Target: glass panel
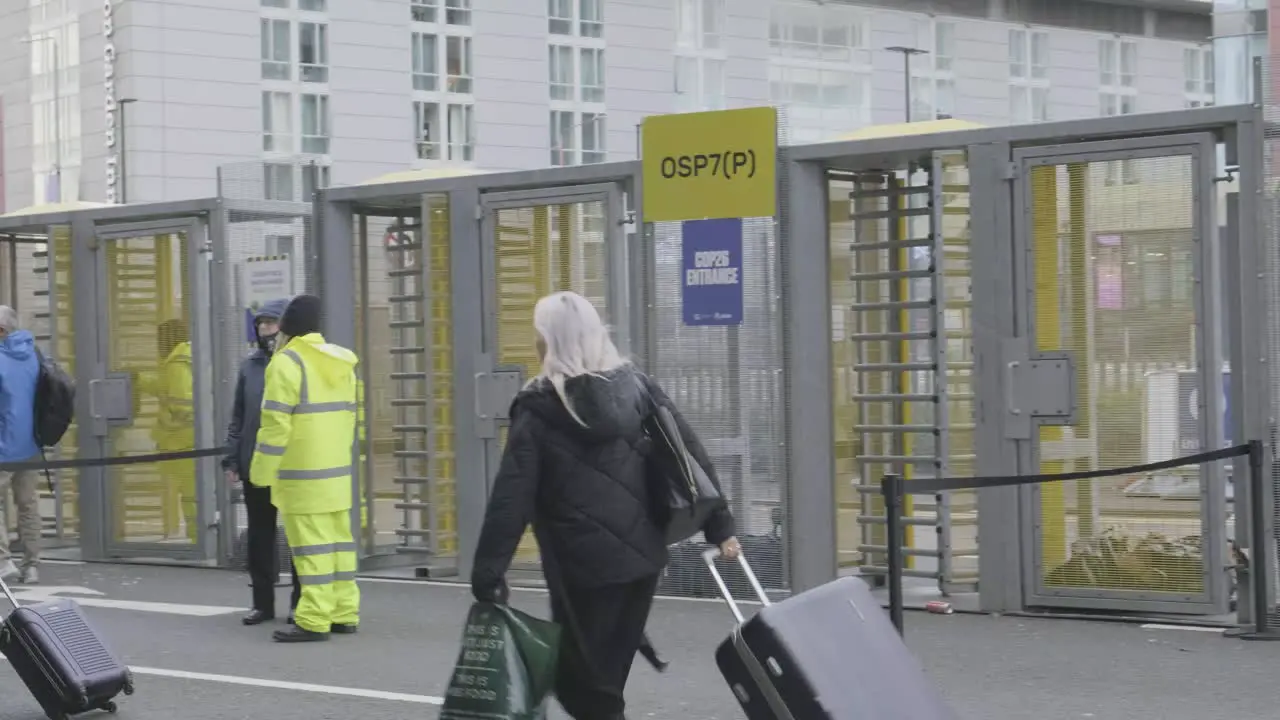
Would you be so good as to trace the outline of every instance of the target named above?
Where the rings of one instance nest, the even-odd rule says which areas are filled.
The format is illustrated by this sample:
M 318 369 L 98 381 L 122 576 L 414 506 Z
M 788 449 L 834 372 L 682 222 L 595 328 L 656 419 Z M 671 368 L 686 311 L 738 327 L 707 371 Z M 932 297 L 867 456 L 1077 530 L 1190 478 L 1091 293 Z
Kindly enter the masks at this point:
M 439 107 L 436 103 L 414 102 L 415 125 L 414 129 L 416 148 L 416 154 L 419 159 L 435 160 L 440 159 L 441 153 L 438 125 L 439 121 Z
M 580 36 L 591 38 L 603 38 L 603 0 L 580 0 Z
M 437 22 L 438 0 L 411 0 L 411 19 L 416 22 L 434 23 Z
M 574 100 L 573 54 L 573 48 L 568 46 L 553 45 L 548 48 L 549 58 L 549 91 L 551 99 L 570 101 Z
M 576 160 L 575 127 L 575 113 L 567 111 L 550 111 L 550 140 L 551 164 L 555 166 L 562 166 L 575 164 Z
M 299 28 L 299 58 L 301 81 L 306 82 L 324 83 L 328 81 L 327 54 L 327 25 L 314 23 L 300 23 Z
M 702 0 L 676 0 L 677 4 L 676 13 L 676 45 L 680 47 L 699 48 L 699 5 Z
M 413 33 L 411 38 L 412 56 L 413 85 L 415 90 L 434 91 L 438 88 L 438 41 L 437 36 L 431 34 Z
M 581 50 L 580 62 L 582 102 L 605 102 L 605 73 L 604 50 L 585 48 Z
M 1016 78 L 1027 78 L 1027 55 L 1026 30 L 1010 30 L 1008 34 L 1010 75 Z
M 471 24 L 471 10 L 472 4 L 471 0 L 446 0 L 446 23 L 452 25 L 467 26 Z
M 573 17 L 572 12 L 573 0 L 548 0 L 548 28 L 550 34 L 571 35 L 573 28 Z
M 724 0 L 702 0 L 702 26 L 701 30 L 702 48 L 707 49 L 719 49 L 722 45 L 722 37 L 725 7 Z
M 329 97 L 324 95 L 302 95 L 302 152 L 310 154 L 326 154 L 329 150 Z
M 1133 87 L 1135 80 L 1137 61 L 1137 47 L 1136 43 L 1127 41 L 1120 44 L 1120 85 L 1127 87 Z
M 460 94 L 470 94 L 472 90 L 472 76 L 471 37 L 447 36 L 446 41 L 446 56 L 447 88 L 448 92 Z M 454 3 L 459 0 L 449 0 Z
M 108 376 L 128 376 L 132 382 L 133 422 L 109 428 L 107 443 L 112 457 L 194 450 L 194 399 L 192 377 L 192 349 L 188 332 L 188 249 L 185 234 L 163 234 L 105 242 L 105 338 Z M 163 542 L 178 545 L 195 543 L 198 535 L 196 477 L 196 460 L 187 460 L 107 468 L 105 472 L 109 501 L 112 542 Z
M 1099 60 L 1100 76 L 1099 81 L 1102 86 L 1115 85 L 1118 66 L 1116 44 L 1114 40 L 1103 39 L 1099 41 Z
M 702 63 L 702 81 L 703 85 L 702 102 L 703 108 L 707 110 L 716 110 L 725 108 L 725 88 L 724 83 L 725 61 L 716 59 L 704 59 Z
M 606 118 L 603 114 L 583 113 L 581 122 L 582 132 L 582 164 L 603 163 L 607 159 L 606 142 Z
M 473 158 L 474 144 L 474 109 L 472 105 L 466 105 L 450 104 L 448 108 L 448 159 L 454 161 L 470 162 Z
M 1032 77 L 1038 79 L 1048 78 L 1049 58 L 1049 34 L 1042 32 L 1032 32 L 1030 36 L 1030 59 L 1032 71 Z

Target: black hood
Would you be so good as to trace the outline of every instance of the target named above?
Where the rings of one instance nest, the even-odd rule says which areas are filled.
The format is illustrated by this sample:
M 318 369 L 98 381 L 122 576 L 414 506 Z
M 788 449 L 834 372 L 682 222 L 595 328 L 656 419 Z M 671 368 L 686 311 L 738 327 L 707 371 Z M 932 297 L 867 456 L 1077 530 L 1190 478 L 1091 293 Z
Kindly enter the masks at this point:
M 548 424 L 563 432 L 595 442 L 602 442 L 624 437 L 637 437 L 642 431 L 642 425 L 649 413 L 649 402 L 645 396 L 638 373 L 629 365 L 600 375 L 584 375 L 568 379 L 565 383 L 565 393 L 576 414 L 587 426 L 578 423 L 569 413 L 550 382 L 544 380 L 538 381 L 518 394 L 513 403 L 511 414 L 513 418 L 519 411 L 533 411 Z

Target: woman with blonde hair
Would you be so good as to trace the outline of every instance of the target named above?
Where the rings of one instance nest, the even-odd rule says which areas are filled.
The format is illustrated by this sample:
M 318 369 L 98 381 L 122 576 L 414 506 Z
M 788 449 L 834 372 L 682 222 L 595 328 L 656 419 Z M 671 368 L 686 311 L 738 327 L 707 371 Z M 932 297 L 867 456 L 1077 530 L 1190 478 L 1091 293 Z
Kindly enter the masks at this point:
M 620 355 L 595 307 L 578 293 L 558 292 L 542 298 L 534 308 L 534 325 L 541 370 L 515 398 L 510 413 L 511 425 L 478 543 L 471 580 L 473 594 L 480 601 L 506 602 L 504 577 L 526 527 L 532 523 L 551 595 L 552 616 L 565 630 L 555 691 L 562 706 L 575 720 L 622 720 L 625 706 L 623 691 L 635 656 L 644 641 L 644 629 L 660 575 L 668 560 L 664 530 L 659 520 L 665 495 L 651 484 L 645 461 L 649 443 L 642 426 L 657 403 L 675 415 L 689 452 L 715 482 L 715 471 L 703 446 L 662 390 Z M 704 526 L 706 539 L 731 557 L 739 553 L 731 512 L 724 506 Z

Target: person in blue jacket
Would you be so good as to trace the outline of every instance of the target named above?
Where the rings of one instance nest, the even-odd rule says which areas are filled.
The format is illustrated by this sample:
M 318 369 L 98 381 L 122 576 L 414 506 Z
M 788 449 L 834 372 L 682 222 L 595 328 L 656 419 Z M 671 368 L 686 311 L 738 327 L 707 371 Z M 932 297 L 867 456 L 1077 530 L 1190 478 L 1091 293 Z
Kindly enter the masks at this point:
M 272 502 L 270 488 L 255 485 L 249 471 L 260 425 L 266 368 L 274 351 L 280 320 L 288 301 L 280 299 L 265 303 L 254 315 L 254 330 L 257 348 L 241 363 L 236 386 L 232 418 L 229 424 L 226 442 L 228 453 L 222 463 L 228 483 L 241 483 L 248 525 L 246 555 L 252 590 L 252 609 L 241 621 L 246 625 L 257 625 L 275 618 L 275 586 L 277 579 L 277 511 Z M 295 568 L 292 573 L 291 609 L 297 605 L 301 591 Z
M 18 315 L 12 307 L 0 305 L 0 463 L 32 462 L 40 460 L 41 450 L 35 439 L 35 397 L 40 363 L 32 334 L 20 328 Z M 18 534 L 23 546 L 23 557 L 21 569 L 16 566 L 10 552 L 7 519 L 0 513 L 0 578 L 8 579 L 18 575 L 24 583 L 37 583 L 42 523 L 38 502 L 38 472 L 34 470 L 20 470 L 15 472 L 0 472 L 0 497 L 6 496 L 12 486 L 18 513 Z

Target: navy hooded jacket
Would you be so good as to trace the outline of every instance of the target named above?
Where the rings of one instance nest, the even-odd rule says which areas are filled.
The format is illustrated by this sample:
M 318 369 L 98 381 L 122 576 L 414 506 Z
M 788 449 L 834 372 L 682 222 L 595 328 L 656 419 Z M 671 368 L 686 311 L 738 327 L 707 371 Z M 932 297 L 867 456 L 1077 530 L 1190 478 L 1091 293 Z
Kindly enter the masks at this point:
M 261 421 L 261 407 L 265 385 L 265 371 L 271 356 L 260 348 L 256 348 L 253 353 L 242 362 L 238 374 L 232 415 L 228 428 L 225 445 L 229 451 L 222 461 L 222 469 L 236 472 L 242 481 L 252 481 L 248 474 Z M 254 323 L 265 317 L 280 319 L 288 301 L 281 299 L 268 302 L 256 313 Z

